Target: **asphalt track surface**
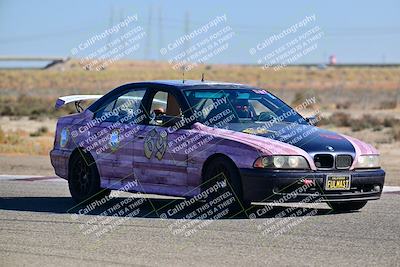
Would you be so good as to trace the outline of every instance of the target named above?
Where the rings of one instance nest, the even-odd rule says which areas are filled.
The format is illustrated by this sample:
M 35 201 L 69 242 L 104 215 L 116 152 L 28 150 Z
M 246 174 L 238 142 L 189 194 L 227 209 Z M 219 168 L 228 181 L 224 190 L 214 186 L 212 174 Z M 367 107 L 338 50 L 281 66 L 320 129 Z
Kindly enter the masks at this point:
M 276 206 L 264 215 L 253 220 L 242 217 L 231 219 L 203 220 L 203 225 L 189 235 L 175 232 L 173 225 L 179 221 L 181 214 L 169 219 L 161 219 L 153 210 L 170 203 L 171 199 L 161 198 L 151 200 L 151 205 L 145 202 L 140 209 L 140 213 L 115 223 L 121 217 L 100 215 L 104 210 L 94 210 L 88 215 L 77 215 L 81 207 L 75 207 L 69 196 L 67 183 L 60 179 L 45 177 L 0 176 L 0 266 L 55 266 L 85 265 L 118 266 L 124 265 L 137 266 L 214 266 L 218 265 L 229 266 L 329 266 L 333 265 L 386 266 L 400 266 L 400 194 L 398 188 L 387 188 L 380 201 L 372 201 L 359 212 L 335 214 L 324 204 L 318 204 L 316 214 L 312 216 L 300 216 L 294 219 L 290 227 L 287 221 L 292 218 L 276 216 L 288 207 Z M 98 237 L 91 233 L 85 232 L 88 224 L 103 228 L 112 229 Z M 132 197 L 132 194 L 125 193 L 112 201 L 111 205 Z M 280 232 L 272 229 L 271 225 L 280 225 Z M 200 220 L 191 220 L 196 224 Z

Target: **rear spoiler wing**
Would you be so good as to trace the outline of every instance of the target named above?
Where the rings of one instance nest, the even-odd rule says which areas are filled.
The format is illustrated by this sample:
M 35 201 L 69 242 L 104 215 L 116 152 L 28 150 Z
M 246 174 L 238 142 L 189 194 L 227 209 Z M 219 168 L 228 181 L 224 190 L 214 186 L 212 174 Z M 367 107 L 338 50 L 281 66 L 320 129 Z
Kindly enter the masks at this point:
M 78 112 L 80 112 L 84 109 L 80 106 L 81 101 L 88 100 L 96 100 L 102 97 L 104 95 L 70 95 L 68 96 L 63 96 L 58 98 L 55 105 L 55 108 L 58 109 L 65 105 L 69 103 L 74 102 L 76 108 Z
M 74 102 L 77 112 L 82 112 L 84 108 L 80 105 L 81 101 L 88 100 L 96 100 L 102 97 L 104 95 L 70 95 L 68 96 L 63 96 L 58 98 L 55 105 L 55 108 L 58 109 L 65 105 L 69 103 Z M 163 100 L 155 99 L 153 101 L 154 103 L 163 104 L 167 104 L 167 102 Z M 141 98 L 137 97 L 128 97 L 126 98 L 141 100 Z

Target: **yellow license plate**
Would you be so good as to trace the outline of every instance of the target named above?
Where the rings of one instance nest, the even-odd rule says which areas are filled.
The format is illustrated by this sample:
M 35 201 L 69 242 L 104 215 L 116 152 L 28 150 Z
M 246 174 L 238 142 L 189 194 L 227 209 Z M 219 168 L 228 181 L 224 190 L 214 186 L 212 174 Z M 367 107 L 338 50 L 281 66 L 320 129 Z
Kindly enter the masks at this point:
M 326 177 L 325 188 L 327 190 L 350 190 L 351 178 L 351 176 L 349 175 L 329 175 Z

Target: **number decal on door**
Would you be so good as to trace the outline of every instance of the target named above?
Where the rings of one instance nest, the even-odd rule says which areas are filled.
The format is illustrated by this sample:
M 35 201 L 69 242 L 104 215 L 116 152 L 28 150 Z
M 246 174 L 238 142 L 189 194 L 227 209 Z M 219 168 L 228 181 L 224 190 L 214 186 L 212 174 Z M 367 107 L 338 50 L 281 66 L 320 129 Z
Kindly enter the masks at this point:
M 155 153 L 155 157 L 160 161 L 163 157 L 166 151 L 167 145 L 167 133 L 166 131 L 158 132 L 154 129 L 152 129 L 147 135 L 144 141 L 144 153 L 147 158 L 150 159 L 153 154 L 154 153 Z

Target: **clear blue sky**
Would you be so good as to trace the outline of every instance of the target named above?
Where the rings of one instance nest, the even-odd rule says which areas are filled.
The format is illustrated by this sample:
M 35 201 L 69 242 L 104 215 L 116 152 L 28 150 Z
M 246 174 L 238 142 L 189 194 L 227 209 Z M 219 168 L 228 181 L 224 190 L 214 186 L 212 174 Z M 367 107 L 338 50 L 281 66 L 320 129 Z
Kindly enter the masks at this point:
M 325 34 L 319 42 L 316 50 L 300 59 L 298 63 L 317 63 L 326 62 L 329 55 L 336 54 L 339 63 L 400 63 L 400 0 L 364 1 L 224 1 L 209 0 L 197 1 L 51 1 L 34 1 L 0 0 L 0 55 L 61 56 L 69 56 L 71 49 L 95 34 L 109 28 L 111 17 L 116 24 L 121 17 L 137 14 L 139 18 L 137 23 L 145 28 L 148 39 L 143 41 L 142 48 L 129 57 L 135 59 L 160 59 L 159 49 L 185 33 L 185 14 L 188 14 L 188 27 L 190 31 L 219 15 L 227 14 L 227 24 L 231 26 L 236 35 L 231 41 L 229 49 L 211 59 L 209 63 L 256 63 L 256 59 L 248 54 L 249 49 L 272 34 L 276 34 L 309 15 L 315 14 L 317 18 L 315 24 L 321 27 Z M 143 46 L 148 46 L 146 52 Z M 149 24 L 150 13 L 152 18 Z

